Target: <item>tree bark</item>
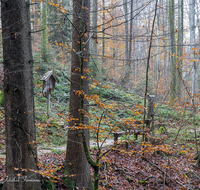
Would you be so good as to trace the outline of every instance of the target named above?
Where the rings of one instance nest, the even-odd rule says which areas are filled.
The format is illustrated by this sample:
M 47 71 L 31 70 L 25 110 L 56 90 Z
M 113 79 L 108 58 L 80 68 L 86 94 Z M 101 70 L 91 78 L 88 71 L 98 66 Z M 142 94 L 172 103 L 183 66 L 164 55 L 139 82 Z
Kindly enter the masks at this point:
M 183 58 L 183 0 L 179 0 L 178 3 L 178 49 L 177 51 L 179 60 L 177 66 L 178 67 L 177 70 L 178 71 L 177 76 L 177 95 L 179 100 L 181 99 L 182 87 L 182 68 L 183 60 L 182 62 Z
M 137 83 L 138 73 L 138 59 L 137 61 L 138 57 L 138 53 L 137 49 L 138 51 L 138 47 L 137 38 L 136 40 L 138 33 L 138 28 L 137 30 L 138 23 L 138 19 L 136 16 L 135 21 L 135 33 L 134 48 L 134 59 L 135 65 L 134 70 L 135 74 L 134 78 L 135 76 L 135 84 Z M 137 12 L 138 8 L 138 0 L 136 0 L 135 5 L 136 3 L 135 14 L 137 14 L 138 10 Z
M 168 18 L 167 20 L 168 15 L 168 11 L 167 10 L 165 16 L 163 11 L 163 33 L 164 45 L 163 43 L 164 47 L 164 74 L 165 84 L 167 88 L 168 82 L 167 84 L 168 79 L 167 81 L 168 74 L 167 63 L 167 32 L 166 34 L 167 28 L 167 22 Z M 163 0 L 162 1 L 162 5 L 164 8 L 164 4 Z
M 133 33 L 133 0 L 131 0 L 131 6 L 130 21 L 130 32 L 129 47 L 129 54 L 128 59 L 130 63 L 129 64 L 131 69 L 131 60 L 132 56 L 131 58 L 132 52 L 132 47 Z
M 125 33 L 125 49 L 124 47 L 125 51 L 125 71 L 127 74 L 128 70 L 128 13 L 127 4 L 127 0 L 124 0 L 123 3 L 124 7 L 123 5 L 124 11 L 125 25 L 125 29 L 124 27 Z
M 93 76 L 95 77 L 97 73 L 97 48 L 98 41 L 96 40 L 98 39 L 97 32 L 97 21 L 98 17 L 97 13 L 98 7 L 97 0 L 93 0 L 93 11 L 92 15 L 93 15 L 92 19 L 93 23 L 92 22 L 93 28 L 93 39 L 94 37 L 93 44 L 93 58 L 95 62 L 96 66 L 94 65 L 92 66 L 93 72 Z
M 8 176 L 8 180 L 18 176 L 20 173 L 23 176 L 27 176 L 27 180 L 32 180 L 32 182 L 17 183 L 13 181 L 4 183 L 4 189 L 25 189 L 32 190 L 41 189 L 37 174 L 28 170 L 37 170 L 37 158 L 36 135 L 34 105 L 33 88 L 33 62 L 31 44 L 29 1 L 23 0 L 9 0 L 5 1 L 1 0 L 1 7 L 2 28 L 3 44 L 3 52 L 4 74 L 5 111 L 6 141 L 6 175 Z M 26 168 L 27 172 L 21 170 Z
M 127 81 L 128 82 L 130 76 L 131 66 L 130 68 L 129 52 L 129 41 L 128 43 L 129 39 L 128 24 L 128 15 L 127 0 L 124 0 L 123 3 L 124 12 L 125 24 L 125 49 L 124 47 L 125 51 L 125 74 L 122 80 L 122 85 L 126 85 Z M 132 1 L 131 4 L 132 6 Z
M 34 8 L 34 25 L 33 30 L 35 31 L 39 30 L 39 26 L 38 21 L 40 18 L 39 14 L 40 8 L 40 3 L 35 3 Z M 32 38 L 33 44 L 35 47 L 37 44 L 37 42 L 38 38 L 36 34 L 33 34 L 34 38 L 33 40 Z
M 103 21 L 102 26 L 102 63 L 104 63 L 105 59 L 105 31 L 104 33 L 105 25 L 105 0 L 102 0 L 103 12 L 103 17 L 102 21 L 103 19 L 102 23 Z
M 113 52 L 114 56 L 113 56 L 115 60 L 114 62 L 115 74 L 115 79 L 117 82 L 118 78 L 118 59 L 117 61 L 118 55 L 118 47 L 117 40 L 118 30 L 116 30 L 115 25 L 119 24 L 118 23 L 116 17 L 116 8 L 113 7 L 113 11 L 112 12 L 114 16 L 113 25 L 113 31 L 114 41 L 115 47 L 113 48 Z M 112 1 L 112 7 L 113 5 L 113 0 Z
M 159 81 L 160 73 L 160 55 L 159 40 L 159 22 L 160 12 L 160 8 L 158 8 L 157 13 L 157 64 L 156 69 L 157 83 Z M 159 0 L 158 1 L 159 3 Z
M 198 48 L 199 52 L 198 53 L 198 60 L 199 58 L 198 67 L 198 95 L 199 93 L 198 97 L 200 94 L 200 18 L 199 14 L 197 14 L 197 19 L 198 31 L 198 45 L 199 43 Z M 199 1 L 198 4 L 196 0 L 196 3 L 197 13 L 199 12 Z M 199 97 L 199 101 L 200 103 L 200 99 Z
M 171 64 L 170 68 L 171 72 L 170 91 L 170 101 L 173 102 L 175 98 L 176 94 L 176 67 L 175 62 L 176 64 L 175 53 L 175 36 L 174 21 L 175 17 L 174 16 L 174 0 L 169 0 L 169 16 L 170 32 L 170 47 L 171 45 L 170 52 L 170 60 Z
M 77 0 L 73 2 L 73 18 L 72 41 L 71 66 L 71 77 L 70 100 L 70 109 L 69 107 L 70 118 L 67 144 L 66 162 L 65 169 L 67 175 L 69 175 L 66 180 L 67 184 L 71 189 L 75 188 L 84 189 L 88 190 L 91 189 L 90 168 L 86 158 L 83 146 L 82 134 L 84 129 L 85 130 L 88 146 L 89 144 L 89 131 L 85 129 L 89 124 L 89 121 L 86 115 L 88 113 L 87 102 L 85 98 L 84 100 L 85 95 L 88 95 L 88 81 L 89 77 L 88 74 L 89 66 L 88 68 L 89 58 L 89 45 L 88 38 L 89 40 L 90 20 L 90 0 L 85 0 L 84 2 L 81 0 Z M 82 52 L 78 54 L 77 52 Z M 83 93 L 80 95 L 79 93 Z
M 47 63 L 48 61 L 47 48 L 48 50 L 48 40 L 47 25 L 47 3 L 43 1 L 40 3 L 41 11 L 41 31 L 42 29 L 41 38 L 41 48 L 42 58 L 43 62 Z
M 192 72 L 191 70 L 192 74 L 192 97 L 194 97 L 194 95 L 196 92 L 196 72 L 197 68 L 196 70 L 195 54 L 195 0 L 190 0 L 189 3 L 189 14 L 190 30 L 190 46 L 191 60 Z

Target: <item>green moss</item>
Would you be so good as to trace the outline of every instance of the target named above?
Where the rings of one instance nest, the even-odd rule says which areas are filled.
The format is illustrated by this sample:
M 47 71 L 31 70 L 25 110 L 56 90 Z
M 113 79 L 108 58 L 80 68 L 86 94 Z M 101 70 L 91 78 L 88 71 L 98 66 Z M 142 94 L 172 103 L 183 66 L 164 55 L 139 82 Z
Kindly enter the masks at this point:
M 65 183 L 70 189 L 71 190 L 75 190 L 74 185 L 74 181 L 73 183 L 72 178 L 69 177 L 69 172 L 67 167 L 65 170 L 65 174 L 67 177 L 65 179 Z
M 49 179 L 45 177 L 44 177 L 41 184 L 42 189 L 55 190 L 55 186 L 53 180 L 54 179 Z
M 4 106 L 4 91 L 1 90 L 0 93 L 0 106 Z

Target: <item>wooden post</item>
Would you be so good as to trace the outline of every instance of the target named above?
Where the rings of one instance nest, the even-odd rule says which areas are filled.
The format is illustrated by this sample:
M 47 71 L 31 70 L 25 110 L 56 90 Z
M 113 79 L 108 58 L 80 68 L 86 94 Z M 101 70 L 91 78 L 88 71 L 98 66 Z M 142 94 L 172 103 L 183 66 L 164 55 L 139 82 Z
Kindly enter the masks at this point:
M 154 95 L 149 95 L 147 96 L 148 100 L 148 116 L 147 114 L 148 118 L 148 119 L 152 119 L 152 125 L 151 129 L 152 133 L 152 136 L 155 136 L 154 131 L 154 111 L 155 97 Z
M 51 91 L 49 89 L 47 92 L 47 112 L 48 120 L 50 117 L 50 103 Z

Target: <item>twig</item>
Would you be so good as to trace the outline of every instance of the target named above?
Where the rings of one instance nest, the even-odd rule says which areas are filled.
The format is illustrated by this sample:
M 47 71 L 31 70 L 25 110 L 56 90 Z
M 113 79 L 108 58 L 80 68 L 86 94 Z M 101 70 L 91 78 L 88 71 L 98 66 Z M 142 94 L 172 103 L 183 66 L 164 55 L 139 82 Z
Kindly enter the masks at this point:
M 28 4 L 29 6 L 32 5 L 38 4 L 36 3 L 37 2 Z
M 45 29 L 39 29 L 41 30 L 31 31 L 28 33 L 35 33 L 43 31 Z
M 152 41 L 153 37 L 154 29 L 155 20 L 157 12 L 157 6 L 158 0 L 156 0 L 155 8 L 154 21 L 153 19 L 152 29 L 150 41 L 148 56 L 147 60 L 146 73 L 146 82 L 145 89 L 144 104 L 144 109 L 143 124 L 143 135 L 142 137 L 144 142 L 144 127 L 146 112 L 146 98 L 148 90 L 148 75 L 149 69 L 150 59 L 151 51 Z M 144 156 L 144 146 L 143 144 L 142 152 L 143 158 Z
M 146 178 L 142 181 L 146 181 L 151 178 L 155 178 L 156 180 L 157 190 L 158 190 L 158 178 L 154 176 L 150 176 Z
M 156 168 L 163 173 L 172 180 L 181 186 L 185 188 L 185 186 L 176 180 L 171 178 L 169 175 L 160 168 L 155 164 L 150 161 L 146 159 L 144 159 L 148 162 L 152 165 L 152 166 Z
M 166 176 L 166 172 L 164 172 L 163 187 L 163 190 L 165 189 Z
M 119 167 L 114 163 L 111 163 L 116 166 L 119 171 L 123 173 L 132 177 L 136 178 L 141 181 L 146 181 L 152 178 L 155 178 L 156 180 L 157 190 L 158 188 L 158 178 L 155 176 L 150 176 L 144 179 L 141 179 L 136 176 L 124 171 L 123 169 Z
M 184 114 L 183 115 L 184 119 L 182 125 L 180 126 L 176 136 L 174 140 L 176 143 L 177 138 L 179 134 L 179 133 L 184 126 L 186 117 L 185 112 L 186 114 L 186 105 L 184 109 Z
M 101 151 L 100 147 L 99 146 L 99 130 L 103 116 L 104 112 L 101 114 L 101 118 L 100 118 L 97 132 L 97 142 L 98 150 Z

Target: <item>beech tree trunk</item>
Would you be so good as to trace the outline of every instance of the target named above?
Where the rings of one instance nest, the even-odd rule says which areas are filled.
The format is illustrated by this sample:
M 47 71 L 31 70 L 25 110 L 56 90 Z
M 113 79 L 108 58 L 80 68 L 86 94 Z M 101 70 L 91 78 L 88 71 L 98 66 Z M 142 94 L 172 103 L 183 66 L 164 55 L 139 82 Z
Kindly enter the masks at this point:
M 105 0 L 102 0 L 103 11 L 102 26 L 102 63 L 104 63 L 105 59 L 105 31 L 104 33 L 105 25 Z
M 43 62 L 47 63 L 48 61 L 48 57 L 47 52 L 48 46 L 47 48 L 48 44 L 48 40 L 47 25 L 47 3 L 43 1 L 40 4 L 41 10 L 40 14 L 41 18 L 41 31 L 42 29 L 41 38 L 41 48 L 42 58 Z
M 84 95 L 88 95 L 88 84 L 89 82 L 88 78 L 89 49 L 89 40 L 88 42 L 90 26 L 88 23 L 90 23 L 90 0 L 85 0 L 84 2 L 81 0 L 77 0 L 73 2 L 73 17 L 72 40 L 71 67 L 71 77 L 70 100 L 69 111 L 71 120 L 69 123 L 67 146 L 66 160 L 65 167 L 66 175 L 70 175 L 66 179 L 67 185 L 72 189 L 78 189 L 80 190 L 85 189 L 87 190 L 92 189 L 91 185 L 90 172 L 90 168 L 86 158 L 83 146 L 82 134 L 84 128 L 86 135 L 87 142 L 89 146 L 89 131 L 85 129 L 89 123 L 88 117 L 85 115 L 88 113 L 87 102 Z M 80 92 L 84 92 L 84 94 L 80 94 Z
M 159 40 L 159 30 L 160 32 L 159 28 L 159 24 L 160 20 L 159 22 L 160 12 L 160 7 L 158 7 L 157 14 L 157 60 L 156 73 L 157 79 L 156 77 L 157 83 L 159 81 L 160 73 L 160 55 Z M 158 1 L 159 3 L 159 0 Z
M 176 67 L 175 62 L 176 64 L 175 53 L 175 34 L 174 21 L 175 17 L 174 16 L 174 0 L 169 0 L 169 16 L 170 32 L 170 60 L 171 64 L 170 67 L 171 73 L 170 90 L 170 98 L 171 102 L 173 102 L 175 98 L 176 94 Z
M 131 64 L 132 54 L 132 48 L 133 34 L 133 0 L 131 0 L 131 6 L 130 21 L 130 31 L 129 46 L 129 52 L 128 59 L 130 63 L 129 64 L 131 69 L 132 63 Z
M 93 58 L 95 62 L 96 65 L 93 64 L 92 66 L 93 72 L 93 76 L 95 77 L 97 73 L 97 45 L 98 41 L 96 40 L 98 40 L 97 31 L 97 22 L 98 16 L 97 11 L 98 7 L 97 0 L 93 0 L 93 11 L 92 15 L 93 15 L 92 19 L 93 31 L 93 39 L 94 37 L 93 44 Z
M 128 40 L 129 41 L 128 22 L 128 13 L 127 0 L 123 0 L 124 15 L 125 21 L 125 49 L 124 47 L 125 51 L 125 57 L 124 55 L 125 61 L 125 74 L 122 80 L 122 85 L 126 85 L 127 81 L 128 82 L 130 75 L 131 70 L 129 56 L 129 44 Z
M 136 16 L 134 20 L 135 20 L 135 31 L 134 46 L 134 58 L 135 62 L 134 60 L 135 64 L 134 70 L 135 74 L 134 76 L 135 78 L 135 84 L 137 83 L 138 73 L 138 45 L 137 41 L 138 31 L 137 27 L 138 25 L 138 17 Z M 135 14 L 139 13 L 138 12 L 138 0 L 135 0 L 135 11 L 136 9 Z
M 115 25 L 119 24 L 118 23 L 117 19 L 116 18 L 116 7 L 115 10 L 113 6 L 113 8 L 114 10 L 112 12 L 114 16 L 113 25 L 114 26 L 113 29 L 114 42 L 115 46 L 113 49 L 114 53 L 113 53 L 114 55 L 113 56 L 115 60 L 114 62 L 115 74 L 115 79 L 117 82 L 118 78 L 118 59 L 117 61 L 118 57 L 118 44 L 117 40 L 118 36 L 117 38 L 118 34 L 118 29 L 117 31 Z M 113 0 L 112 1 L 112 7 L 113 5 Z
M 177 76 L 177 94 L 179 100 L 181 98 L 182 90 L 182 68 L 183 60 L 182 62 L 183 58 L 183 0 L 179 0 L 178 3 L 178 49 L 177 51 L 179 59 L 177 71 L 178 71 Z
M 197 73 L 195 58 L 195 0 L 190 0 L 189 3 L 189 14 L 190 30 L 190 50 L 191 58 L 192 74 L 192 98 L 196 92 L 196 73 Z
M 200 95 L 200 17 L 198 13 L 197 15 L 197 19 L 198 33 L 198 51 L 199 49 L 198 54 L 198 58 L 199 59 L 198 66 L 198 92 Z M 196 4 L 197 14 L 199 11 L 199 1 L 197 2 L 196 0 Z M 199 101 L 200 103 L 200 99 L 199 97 Z
M 31 44 L 29 1 L 23 0 L 6 0 L 8 1 L 1 0 L 1 13 L 2 25 L 3 47 L 4 80 L 5 106 L 5 115 L 6 137 L 6 174 L 11 181 L 4 182 L 4 189 L 10 190 L 15 189 L 33 190 L 40 189 L 40 182 L 36 173 L 28 170 L 30 169 L 37 170 L 37 158 L 36 137 L 33 89 L 33 64 Z M 27 180 L 32 180 L 32 182 L 22 182 L 18 183 L 14 182 L 13 178 L 19 176 L 21 173 L 23 177 L 27 176 Z M 27 172 L 21 170 L 26 168 Z
M 124 47 L 125 51 L 125 71 L 128 72 L 128 13 L 127 4 L 127 0 L 123 0 L 123 3 L 124 7 L 123 5 L 124 11 L 125 25 L 125 49 Z
M 167 10 L 165 16 L 163 11 L 163 34 L 164 44 L 163 42 L 164 48 L 164 74 L 166 89 L 168 84 L 167 80 L 168 82 L 167 78 L 168 76 L 167 61 L 167 31 L 166 33 L 167 29 L 167 22 L 168 18 L 167 20 L 168 15 L 168 11 Z M 162 1 L 162 5 L 164 8 L 164 4 L 163 0 Z

